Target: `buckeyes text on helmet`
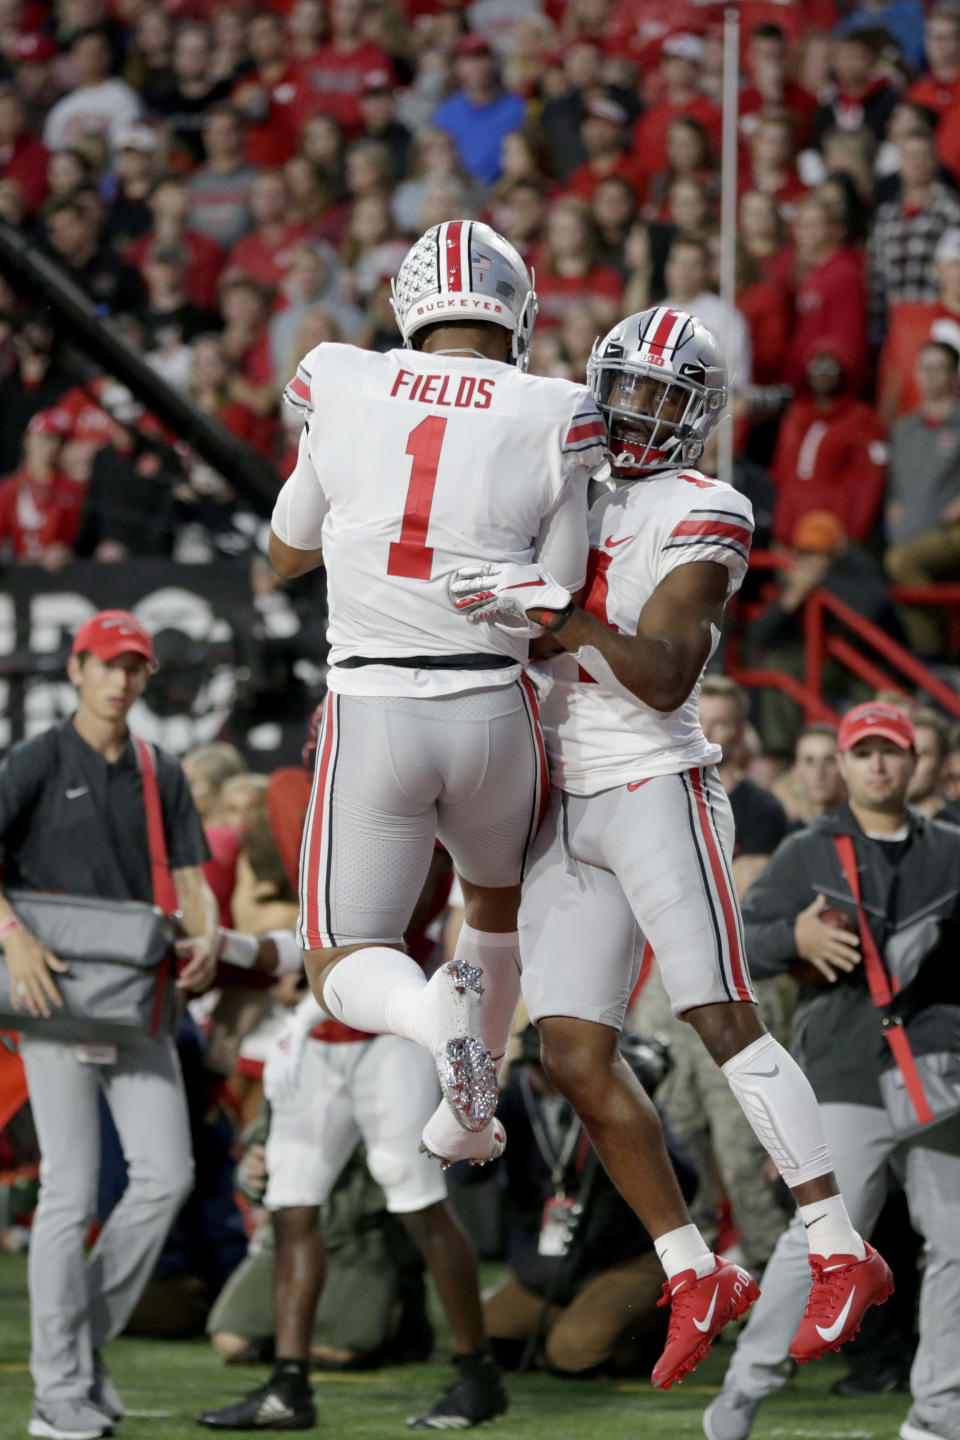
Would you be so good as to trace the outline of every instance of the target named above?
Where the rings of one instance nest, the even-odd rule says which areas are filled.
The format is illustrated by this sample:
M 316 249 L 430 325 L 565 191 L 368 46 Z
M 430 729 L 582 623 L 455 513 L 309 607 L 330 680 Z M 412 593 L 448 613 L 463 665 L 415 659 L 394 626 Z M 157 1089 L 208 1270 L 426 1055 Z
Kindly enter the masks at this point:
M 587 381 L 607 424 L 613 475 L 623 479 L 636 479 L 663 469 L 696 464 L 707 438 L 721 419 L 727 398 L 727 371 L 715 336 L 695 317 L 679 309 L 659 306 L 628 316 L 595 343 L 587 368 Z
M 529 346 L 538 306 L 531 276 L 516 249 L 488 225 L 472 220 L 453 220 L 432 227 L 408 250 L 392 286 L 392 302 L 400 333 L 409 348 L 414 334 L 427 325 L 492 323 L 508 329 L 512 333 L 511 356 L 518 369 L 525 372 L 529 358 Z

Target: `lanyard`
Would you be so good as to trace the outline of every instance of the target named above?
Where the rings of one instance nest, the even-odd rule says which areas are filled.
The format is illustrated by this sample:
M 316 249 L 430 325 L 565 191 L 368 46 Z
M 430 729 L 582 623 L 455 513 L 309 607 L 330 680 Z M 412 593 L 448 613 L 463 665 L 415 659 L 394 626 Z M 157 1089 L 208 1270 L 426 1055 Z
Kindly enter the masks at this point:
M 934 1118 L 916 1063 L 914 1054 L 902 1019 L 889 1011 L 899 987 L 895 976 L 891 981 L 869 926 L 862 903 L 854 842 L 850 835 L 834 836 L 834 843 L 843 872 L 857 907 L 862 953 L 871 997 L 875 1006 L 882 1012 L 884 1033 L 915 1113 L 920 1124 L 930 1124 Z
M 558 1194 L 564 1194 L 563 1178 L 580 1136 L 581 1120 L 574 1114 L 561 1146 L 558 1151 L 550 1141 L 542 1121 L 538 1102 L 530 1082 L 526 1067 L 520 1071 L 520 1086 L 535 1142 L 542 1158 L 551 1172 L 551 1180 Z

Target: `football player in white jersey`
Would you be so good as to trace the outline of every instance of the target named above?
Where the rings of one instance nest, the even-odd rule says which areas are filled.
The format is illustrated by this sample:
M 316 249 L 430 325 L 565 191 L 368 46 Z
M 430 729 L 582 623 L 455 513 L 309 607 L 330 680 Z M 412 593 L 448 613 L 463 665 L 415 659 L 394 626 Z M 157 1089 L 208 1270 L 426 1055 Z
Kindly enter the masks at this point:
M 734 830 L 729 801 L 714 771 L 721 752 L 707 741 L 697 718 L 701 674 L 719 640 L 724 608 L 746 573 L 753 524 L 750 505 L 740 493 L 693 468 L 726 402 L 726 371 L 716 341 L 700 322 L 683 311 L 659 307 L 628 317 L 595 344 L 587 379 L 609 428 L 612 485 L 590 509 L 590 567 L 582 608 L 568 595 L 546 608 L 518 599 L 538 578 L 556 590 L 546 566 L 509 563 L 468 567 L 450 586 L 455 604 L 492 623 L 523 616 L 554 631 L 553 685 L 543 710 L 554 791 L 525 882 L 520 922 L 524 999 L 541 1032 L 544 1066 L 580 1114 L 603 1164 L 652 1234 L 667 1276 L 663 1299 L 672 1305 L 666 1348 L 651 1378 L 664 1389 L 697 1365 L 722 1326 L 748 1309 L 760 1292 L 747 1272 L 712 1255 L 684 1208 L 651 1107 L 618 1058 L 617 1039 L 639 967 L 638 926 L 653 947 L 673 1009 L 696 1028 L 797 1201 L 810 1239 L 812 1283 L 807 1311 L 793 1342 L 793 1357 L 807 1361 L 851 1337 L 869 1304 L 885 1299 L 892 1283 L 886 1263 L 853 1229 L 836 1185 L 812 1087 L 788 1052 L 765 1031 L 756 1011 L 731 868 Z
M 562 585 L 581 586 L 586 569 L 586 479 L 607 453 L 603 419 L 585 386 L 525 375 L 537 303 L 530 277 L 516 250 L 486 225 L 464 220 L 434 226 L 408 251 L 394 285 L 394 308 L 406 347 L 383 354 L 323 343 L 303 359 L 285 397 L 305 418 L 296 467 L 280 493 L 272 520 L 270 555 L 282 576 L 296 576 L 324 563 L 328 578 L 329 692 L 302 852 L 300 938 L 313 991 L 332 1016 L 365 1033 L 391 1032 L 422 1043 L 434 1054 L 446 1100 L 423 1133 L 427 1148 L 446 1159 L 488 1159 L 502 1148 L 502 1130 L 494 1119 L 496 1072 L 520 989 L 516 913 L 525 859 L 547 800 L 546 761 L 534 688 L 524 673 L 530 627 L 525 621 L 478 630 L 448 605 L 448 581 L 473 556 L 544 562 Z M 444 843 L 464 884 L 466 919 L 453 959 L 428 982 L 402 948 L 402 939 L 431 861 L 436 834 Z

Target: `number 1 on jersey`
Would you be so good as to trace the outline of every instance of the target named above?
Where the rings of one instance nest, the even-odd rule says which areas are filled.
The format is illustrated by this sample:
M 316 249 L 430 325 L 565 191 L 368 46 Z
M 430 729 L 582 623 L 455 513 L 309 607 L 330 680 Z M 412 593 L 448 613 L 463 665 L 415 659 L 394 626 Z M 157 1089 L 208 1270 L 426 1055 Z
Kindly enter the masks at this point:
M 399 540 L 390 543 L 387 570 L 388 575 L 424 580 L 431 579 L 433 552 L 426 542 L 441 450 L 447 422 L 446 418 L 433 416 L 425 419 L 410 432 L 405 453 L 413 458 Z

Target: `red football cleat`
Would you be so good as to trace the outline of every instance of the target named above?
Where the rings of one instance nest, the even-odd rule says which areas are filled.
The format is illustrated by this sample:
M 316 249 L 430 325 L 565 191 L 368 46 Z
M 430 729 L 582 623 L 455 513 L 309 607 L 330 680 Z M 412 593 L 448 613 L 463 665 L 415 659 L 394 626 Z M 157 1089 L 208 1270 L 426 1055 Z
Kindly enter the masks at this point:
M 745 1314 L 760 1296 L 758 1286 L 749 1273 L 736 1264 L 715 1257 L 718 1267 L 708 1275 L 698 1278 L 693 1270 L 684 1271 L 663 1285 L 663 1293 L 658 1305 L 671 1305 L 671 1313 L 665 1350 L 650 1376 L 654 1386 L 667 1389 L 694 1369 L 709 1350 L 715 1337 L 728 1322 Z
M 866 1256 L 861 1261 L 849 1254 L 837 1254 L 826 1259 L 816 1255 L 809 1256 L 813 1277 L 806 1310 L 790 1347 L 790 1355 L 801 1364 L 813 1360 L 830 1350 L 838 1350 L 856 1334 L 870 1305 L 884 1303 L 893 1291 L 893 1278 L 887 1263 L 870 1244 L 866 1244 Z

